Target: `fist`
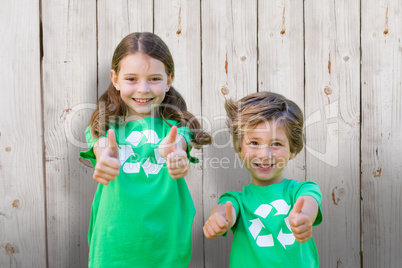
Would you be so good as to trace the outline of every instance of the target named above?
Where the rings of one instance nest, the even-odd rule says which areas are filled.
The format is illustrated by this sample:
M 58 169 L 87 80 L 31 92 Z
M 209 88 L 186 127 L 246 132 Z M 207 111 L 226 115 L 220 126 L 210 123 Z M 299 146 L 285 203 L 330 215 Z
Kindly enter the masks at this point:
M 208 239 L 212 239 L 227 232 L 231 228 L 235 222 L 235 212 L 232 204 L 229 200 L 225 205 L 218 205 L 218 209 L 210 214 L 211 215 L 204 225 L 203 230 L 204 234 Z
M 108 130 L 108 135 L 107 139 L 108 143 L 107 147 L 98 147 L 96 151 L 97 151 L 97 162 L 93 176 L 94 180 L 104 185 L 108 185 L 110 181 L 115 180 L 118 175 L 119 175 L 120 165 L 118 150 L 118 146 L 116 140 L 115 132 L 112 129 Z
M 166 164 L 170 175 L 174 179 L 182 178 L 188 174 L 189 166 L 189 160 L 187 156 L 187 152 L 183 148 L 187 148 L 187 145 L 183 138 L 177 134 L 177 126 L 173 126 L 170 131 L 169 135 L 162 141 L 159 147 L 159 153 L 162 157 L 166 158 Z
M 298 242 L 303 243 L 308 241 L 312 236 L 312 223 L 309 217 L 303 213 L 302 209 L 304 204 L 304 198 L 300 197 L 295 204 L 293 209 L 292 210 L 289 215 L 289 225 L 290 223 L 291 230 L 295 237 Z

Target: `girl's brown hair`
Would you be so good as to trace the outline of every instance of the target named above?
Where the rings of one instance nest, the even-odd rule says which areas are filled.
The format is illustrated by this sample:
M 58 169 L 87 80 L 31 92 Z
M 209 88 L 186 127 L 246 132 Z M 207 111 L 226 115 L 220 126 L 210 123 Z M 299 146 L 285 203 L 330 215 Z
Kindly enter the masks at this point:
M 270 120 L 274 120 L 281 125 L 285 127 L 287 136 L 290 144 L 290 151 L 297 154 L 302 150 L 304 141 L 303 126 L 304 122 L 303 113 L 297 104 L 281 95 L 273 92 L 259 92 L 246 96 L 238 101 L 226 100 L 225 105 L 225 109 L 228 117 L 227 124 L 233 137 L 233 142 L 236 152 L 241 152 L 241 141 L 246 131 L 253 129 L 259 124 Z
M 174 64 L 172 56 L 166 44 L 155 34 L 146 32 L 138 33 L 128 34 L 118 45 L 115 50 L 112 61 L 112 69 L 118 74 L 120 70 L 120 61 L 129 54 L 140 52 L 160 61 L 164 64 L 167 75 L 174 74 Z M 194 147 L 198 148 L 202 145 L 210 144 L 212 140 L 211 136 L 202 130 L 199 121 L 191 113 L 187 111 L 187 106 L 182 96 L 171 86 L 163 101 L 159 106 L 157 111 L 164 120 L 175 120 L 179 122 L 184 126 L 188 126 L 194 135 L 193 143 Z M 104 135 L 109 126 L 109 121 L 117 121 L 127 114 L 127 108 L 120 96 L 120 91 L 116 90 L 112 82 L 110 83 L 108 89 L 98 100 L 96 109 L 93 113 L 89 123 L 91 127 L 92 134 L 96 139 Z

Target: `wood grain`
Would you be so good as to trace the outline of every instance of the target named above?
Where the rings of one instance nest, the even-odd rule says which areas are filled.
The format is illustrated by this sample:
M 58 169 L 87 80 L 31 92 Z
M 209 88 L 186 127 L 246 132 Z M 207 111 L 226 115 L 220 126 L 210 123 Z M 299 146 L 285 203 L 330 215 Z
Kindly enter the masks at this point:
M 0 33 L 2 41 L 0 45 L 0 76 L 2 80 L 0 103 L 0 243 L 0 267 L 46 267 L 46 241 L 44 179 L 42 128 L 41 92 L 40 67 L 40 46 L 39 1 L 3 2 L 0 11 Z
M 154 33 L 161 37 L 170 49 L 175 63 L 175 75 L 173 85 L 176 90 L 183 96 L 187 104 L 189 111 L 194 114 L 197 118 L 201 119 L 201 38 L 200 15 L 200 4 L 198 0 L 185 1 L 181 0 L 169 1 L 157 0 L 154 4 Z M 202 228 L 204 223 L 203 214 L 203 199 L 202 192 L 203 172 L 200 164 L 191 165 L 188 177 L 186 175 L 186 181 L 192 196 L 196 211 L 193 225 L 192 234 L 193 250 L 191 262 L 189 266 L 195 268 L 200 267 L 204 267 L 204 254 L 203 235 Z M 202 150 L 197 150 L 193 149 L 191 154 L 202 160 Z
M 399 0 L 380 2 L 368 1 L 362 1 L 362 31 L 361 35 L 362 45 L 362 140 L 361 144 L 362 164 L 362 232 L 363 236 L 362 245 L 364 267 L 402 267 L 401 243 L 402 239 L 401 210 L 402 199 L 400 193 L 402 189 L 402 166 L 401 162 L 402 150 L 401 144 L 402 140 L 402 49 L 401 41 L 402 37 L 402 4 Z
M 145 31 L 149 32 L 153 32 L 153 1 L 141 0 L 127 1 L 119 0 L 115 1 L 99 0 L 97 3 L 97 35 L 98 45 L 97 49 L 98 57 L 98 96 L 105 92 L 110 83 L 110 74 L 112 58 L 115 48 L 124 37 L 130 33 L 135 32 L 141 32 Z
M 88 124 L 96 98 L 97 61 L 96 56 L 96 6 L 94 2 L 85 1 L 73 2 L 64 2 L 43 0 L 42 5 L 43 45 L 43 87 L 44 133 L 46 161 L 46 191 L 48 258 L 48 267 L 87 267 L 88 259 L 88 249 L 87 236 L 91 204 L 96 184 L 91 178 L 93 170 L 82 164 L 79 160 L 79 152 L 85 150 L 84 130 Z
M 359 86 L 360 60 L 359 45 L 359 1 L 306 1 L 304 6 L 305 34 L 305 112 L 307 120 L 306 127 L 306 178 L 318 183 L 321 189 L 323 197 L 321 206 L 324 217 L 322 224 L 314 229 L 315 239 L 318 249 L 321 267 L 360 267 L 360 261 L 360 170 L 359 154 L 360 110 L 359 106 L 360 94 Z
M 293 101 L 304 111 L 304 73 L 303 8 L 303 1 L 295 1 L 286 0 L 282 1 L 258 1 L 258 84 L 259 91 L 272 91 L 283 95 Z M 305 150 L 303 149 L 294 160 L 290 161 L 284 172 L 286 177 L 300 181 L 305 181 Z
M 224 111 L 224 98 L 232 98 L 236 100 L 257 90 L 257 1 L 219 1 L 203 0 L 201 9 L 202 14 L 202 100 L 203 114 L 214 138 L 214 144 L 205 149 L 203 166 L 204 172 L 204 184 L 203 188 L 204 204 L 204 220 L 208 219 L 212 207 L 217 204 L 220 195 L 230 190 L 241 190 L 243 186 L 250 183 L 250 178 L 248 172 L 240 167 L 240 161 L 236 158 L 231 139 L 225 125 L 226 115 Z M 205 240 L 205 267 L 228 267 L 230 248 L 232 240 L 232 235 L 230 231 L 227 238 L 220 237 L 213 240 Z

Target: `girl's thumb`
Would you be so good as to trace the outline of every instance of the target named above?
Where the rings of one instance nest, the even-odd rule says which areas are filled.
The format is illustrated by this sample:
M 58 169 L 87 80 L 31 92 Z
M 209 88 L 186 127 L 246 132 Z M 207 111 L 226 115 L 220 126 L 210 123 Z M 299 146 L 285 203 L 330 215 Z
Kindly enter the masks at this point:
M 172 126 L 170 132 L 168 136 L 168 141 L 167 139 L 168 145 L 172 145 L 175 144 L 177 136 L 177 126 Z
M 112 156 L 114 157 L 118 157 L 118 145 L 117 145 L 115 133 L 113 129 L 109 129 L 108 132 L 108 138 L 109 144 L 108 146 L 110 150 L 111 148 Z
M 109 129 L 108 132 L 108 138 L 109 144 L 109 148 L 115 148 L 119 147 L 117 145 L 115 133 L 113 129 Z

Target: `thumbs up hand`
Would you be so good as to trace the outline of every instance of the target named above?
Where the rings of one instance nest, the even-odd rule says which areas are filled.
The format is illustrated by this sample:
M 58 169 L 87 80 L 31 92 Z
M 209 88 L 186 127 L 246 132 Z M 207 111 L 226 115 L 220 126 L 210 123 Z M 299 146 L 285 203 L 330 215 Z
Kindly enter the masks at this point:
M 182 178 L 188 174 L 189 166 L 189 160 L 187 156 L 187 152 L 185 151 L 187 148 L 187 144 L 183 137 L 177 134 L 177 126 L 172 126 L 169 135 L 165 137 L 159 146 L 159 154 L 168 161 L 166 163 L 170 176 L 174 179 Z
M 212 239 L 227 232 L 234 224 L 236 220 L 236 213 L 231 202 L 229 201 L 224 205 L 216 205 L 211 211 L 211 215 L 204 225 L 203 230 L 204 234 L 208 239 Z
M 289 215 L 289 222 L 291 230 L 295 237 L 298 242 L 303 243 L 308 241 L 312 236 L 312 225 L 314 221 L 317 214 L 318 206 L 316 202 L 312 197 L 308 196 L 303 196 L 298 199 Z M 308 212 L 313 211 L 315 210 L 315 215 L 313 212 L 314 217 L 310 217 Z M 317 207 L 312 209 L 309 207 L 305 207 L 309 204 L 312 204 L 312 206 Z
M 118 147 L 114 130 L 110 129 L 108 131 L 108 137 L 101 138 L 97 141 L 98 146 L 94 147 L 94 152 L 97 159 L 97 162 L 93 176 L 94 180 L 102 184 L 107 185 L 110 181 L 115 180 L 119 172 L 121 166 L 118 158 L 119 156 Z M 107 142 L 107 146 L 99 146 L 100 140 L 104 138 Z

